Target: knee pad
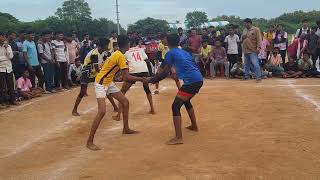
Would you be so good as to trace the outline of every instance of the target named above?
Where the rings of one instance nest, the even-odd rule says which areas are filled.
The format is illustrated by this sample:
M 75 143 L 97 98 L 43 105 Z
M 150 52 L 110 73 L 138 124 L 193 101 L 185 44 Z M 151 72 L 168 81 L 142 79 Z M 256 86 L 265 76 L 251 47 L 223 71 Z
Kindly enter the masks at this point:
M 186 110 L 188 110 L 194 107 L 192 105 L 190 101 L 191 100 L 188 101 L 184 103 Z
M 181 116 L 180 110 L 181 108 L 184 103 L 185 102 L 181 99 L 177 97 L 176 97 L 172 105 L 172 110 L 173 116 Z
M 144 90 L 146 94 L 151 94 L 151 92 L 149 86 L 143 86 Z

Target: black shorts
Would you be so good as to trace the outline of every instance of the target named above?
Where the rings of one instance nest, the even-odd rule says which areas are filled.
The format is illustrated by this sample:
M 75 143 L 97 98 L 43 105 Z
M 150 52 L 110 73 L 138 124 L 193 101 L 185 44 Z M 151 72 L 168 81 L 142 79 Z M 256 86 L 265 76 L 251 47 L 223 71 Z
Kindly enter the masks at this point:
M 186 97 L 189 98 L 193 97 L 194 95 L 198 93 L 203 85 L 203 81 L 199 81 L 201 82 L 196 82 L 188 85 L 184 85 L 179 89 L 178 94 L 180 96 Z
M 136 73 L 130 74 L 131 76 L 138 77 L 149 77 L 149 73 L 147 72 L 144 72 L 140 73 Z M 125 81 L 128 83 L 134 84 L 137 82 L 133 81 Z

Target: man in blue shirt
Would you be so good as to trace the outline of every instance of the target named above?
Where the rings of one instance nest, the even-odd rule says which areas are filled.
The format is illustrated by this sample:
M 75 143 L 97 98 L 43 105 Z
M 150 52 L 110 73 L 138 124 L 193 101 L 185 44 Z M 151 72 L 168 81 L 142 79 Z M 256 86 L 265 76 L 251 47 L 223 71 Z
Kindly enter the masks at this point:
M 179 90 L 174 101 L 172 105 L 173 119 L 176 133 L 176 137 L 172 139 L 167 142 L 168 145 L 172 145 L 183 144 L 181 125 L 181 116 L 180 109 L 184 104 L 186 108 L 191 121 L 191 126 L 186 128 L 193 131 L 198 131 L 194 110 L 190 100 L 199 92 L 203 84 L 203 78 L 197 66 L 193 60 L 191 55 L 187 52 L 179 48 L 178 48 L 180 40 L 179 36 L 176 34 L 169 34 L 166 39 L 163 43 L 169 46 L 170 50 L 166 55 L 164 62 L 161 66 L 156 76 L 150 79 L 149 78 L 149 83 L 154 84 L 162 80 L 167 76 L 171 69 L 171 66 L 175 68 L 179 79 L 183 80 L 184 84 Z
M 26 33 L 26 39 L 23 43 L 23 54 L 28 70 L 30 74 L 30 78 L 32 83 L 33 88 L 36 88 L 35 83 L 35 76 L 37 76 L 39 83 L 38 87 L 43 88 L 44 82 L 44 78 L 42 70 L 39 62 L 37 50 L 36 45 L 34 41 L 34 33 L 31 31 L 30 31 Z

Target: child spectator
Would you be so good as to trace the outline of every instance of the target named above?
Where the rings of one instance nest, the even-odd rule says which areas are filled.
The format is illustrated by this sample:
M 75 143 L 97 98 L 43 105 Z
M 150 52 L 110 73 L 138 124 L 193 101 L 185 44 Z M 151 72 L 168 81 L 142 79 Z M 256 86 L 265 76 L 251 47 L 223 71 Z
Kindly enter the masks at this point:
M 229 63 L 226 55 L 226 51 L 224 47 L 222 47 L 222 43 L 221 43 L 220 39 L 217 39 L 215 43 L 215 47 L 212 50 L 210 54 L 210 59 L 213 61 L 210 63 L 210 67 L 211 77 L 213 77 L 213 79 L 216 75 L 216 68 L 219 68 L 221 76 L 224 76 L 229 77 Z
M 259 52 L 258 57 L 260 61 L 260 64 L 262 67 L 266 65 L 264 64 L 267 64 L 268 55 L 267 51 L 267 47 L 271 44 L 269 42 L 265 37 L 262 31 L 261 33 L 262 40 L 261 43 L 261 47 Z
M 279 53 L 280 49 L 277 47 L 275 47 L 271 56 L 270 56 L 268 64 L 267 63 L 266 68 L 270 73 L 271 71 L 273 75 L 277 76 L 282 75 L 282 74 L 284 70 L 280 65 L 282 60 L 281 55 Z
M 303 58 L 298 61 L 298 64 L 299 68 L 303 73 L 302 77 L 304 78 L 311 75 L 309 74 L 312 74 L 313 70 L 313 62 L 310 58 L 310 55 L 308 53 L 304 53 Z
M 229 70 L 238 60 L 239 54 L 238 48 L 239 49 L 240 38 L 239 37 L 235 32 L 233 25 L 229 27 L 229 35 L 227 36 L 226 37 L 224 41 L 227 51 L 227 57 L 230 64 Z
M 294 57 L 289 57 L 289 60 L 284 66 L 283 78 L 298 78 L 303 74 L 302 71 L 301 72 L 298 66 L 298 63 L 296 61 Z
M 80 62 L 80 60 L 81 59 L 77 58 L 75 59 L 75 63 L 70 65 L 69 67 L 68 76 L 69 81 L 71 85 L 71 86 L 80 85 L 80 81 L 82 72 L 82 66 Z
M 288 36 L 287 31 L 286 33 L 283 29 L 283 25 L 279 24 L 277 26 L 277 30 L 273 37 L 274 47 L 278 47 L 280 49 L 280 53 L 282 58 L 282 64 L 286 63 L 285 62 L 287 50 Z
M 210 75 L 210 68 L 209 57 L 209 53 L 210 53 L 212 49 L 211 45 L 208 45 L 208 41 L 203 41 L 202 44 L 201 51 L 200 56 L 201 54 L 201 64 L 200 69 L 202 73 L 203 76 L 205 77 L 209 77 Z
M 80 60 L 82 65 L 84 62 L 84 60 L 89 52 L 90 52 L 91 49 L 89 45 L 88 41 L 84 41 L 83 44 L 83 45 L 80 50 Z
M 242 60 L 242 58 L 239 58 L 238 60 L 233 66 L 230 72 L 231 77 L 233 78 L 242 79 L 242 78 L 244 74 L 244 70 Z
M 38 87 L 39 88 L 33 88 L 33 87 L 29 78 L 29 74 L 28 70 L 25 70 L 22 76 L 22 77 L 19 78 L 16 83 L 17 83 L 17 89 L 19 93 L 19 96 L 25 99 L 29 99 L 42 96 L 42 95 L 44 92 L 44 90 Z

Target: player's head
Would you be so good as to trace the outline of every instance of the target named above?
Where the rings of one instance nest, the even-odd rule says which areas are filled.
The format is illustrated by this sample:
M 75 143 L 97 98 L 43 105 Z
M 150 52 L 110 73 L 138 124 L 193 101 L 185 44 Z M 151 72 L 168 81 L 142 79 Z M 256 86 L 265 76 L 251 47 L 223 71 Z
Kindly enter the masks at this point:
M 97 45 L 99 53 L 101 53 L 108 50 L 107 48 L 110 41 L 109 39 L 105 38 L 102 38 L 98 39 Z
M 117 40 L 118 46 L 121 52 L 122 51 L 124 53 L 129 50 L 130 46 L 129 45 L 129 38 L 125 35 L 119 35 Z
M 169 35 L 168 35 L 166 39 L 167 39 L 168 46 L 171 48 L 176 47 L 178 47 L 180 42 L 180 37 L 176 34 L 171 34 Z

